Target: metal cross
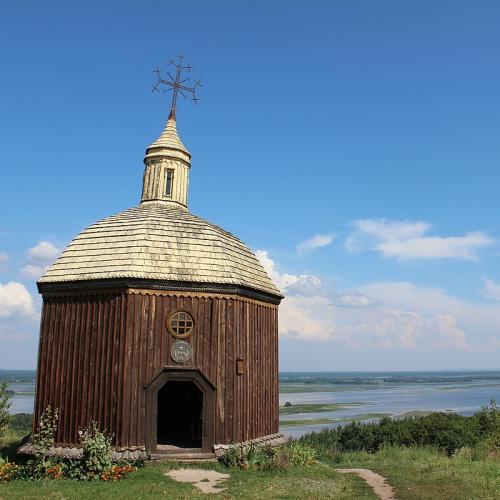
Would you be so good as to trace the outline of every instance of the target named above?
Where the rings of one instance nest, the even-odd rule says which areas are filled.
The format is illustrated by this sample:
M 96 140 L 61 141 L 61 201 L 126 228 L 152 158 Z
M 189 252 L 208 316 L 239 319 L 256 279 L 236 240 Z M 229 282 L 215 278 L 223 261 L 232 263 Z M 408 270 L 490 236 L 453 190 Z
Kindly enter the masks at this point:
M 177 104 L 177 98 L 179 93 L 185 98 L 187 98 L 186 93 L 190 93 L 192 97 L 190 99 L 196 103 L 200 100 L 196 97 L 196 89 L 201 86 L 201 82 L 199 80 L 195 80 L 192 87 L 183 84 L 191 79 L 188 77 L 181 79 L 183 69 L 190 72 L 193 68 L 191 65 L 183 66 L 183 59 L 185 59 L 182 53 L 178 56 L 179 62 L 170 59 L 169 64 L 175 66 L 176 70 L 175 79 L 169 71 L 167 74 L 170 80 L 166 80 L 161 77 L 161 70 L 158 68 L 152 71 L 157 74 L 157 81 L 155 85 L 152 85 L 153 92 L 155 91 L 165 93 L 171 91 L 173 92 L 172 98 L 171 111 L 175 113 Z M 162 89 L 161 84 L 170 87 L 166 89 Z

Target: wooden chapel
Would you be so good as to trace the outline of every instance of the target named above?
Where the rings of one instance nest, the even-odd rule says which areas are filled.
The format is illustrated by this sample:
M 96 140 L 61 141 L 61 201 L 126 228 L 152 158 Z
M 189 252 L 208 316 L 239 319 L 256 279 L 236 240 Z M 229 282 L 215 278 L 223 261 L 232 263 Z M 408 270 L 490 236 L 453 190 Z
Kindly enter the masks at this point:
M 165 129 L 146 151 L 141 201 L 139 205 L 98 221 L 79 233 L 37 284 L 43 300 L 36 387 L 35 422 L 47 406 L 59 409 L 60 415 L 54 452 L 68 456 L 78 453 L 80 444 L 78 430 L 96 421 L 100 429 L 113 433 L 117 457 L 144 457 L 149 453 L 189 452 L 212 453 L 225 445 L 246 442 L 272 442 L 280 439 L 278 405 L 278 307 L 282 296 L 252 251 L 234 235 L 191 213 L 188 208 L 188 184 L 192 157 L 177 134 L 175 99 Z

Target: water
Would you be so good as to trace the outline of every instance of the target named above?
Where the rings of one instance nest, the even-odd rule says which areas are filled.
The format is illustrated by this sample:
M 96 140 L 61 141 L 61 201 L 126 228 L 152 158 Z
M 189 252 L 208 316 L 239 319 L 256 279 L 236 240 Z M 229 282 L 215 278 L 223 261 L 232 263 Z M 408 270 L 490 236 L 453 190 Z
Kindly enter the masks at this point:
M 334 411 L 299 413 L 281 416 L 281 423 L 291 420 L 331 419 L 328 423 L 287 426 L 282 424 L 281 430 L 285 435 L 297 436 L 326 427 L 335 427 L 353 419 L 369 421 L 377 418 L 372 414 L 387 414 L 391 416 L 401 416 L 416 412 L 451 411 L 464 415 L 471 415 L 494 399 L 500 402 L 500 371 L 483 372 L 405 372 L 299 373 L 280 373 L 280 406 L 288 401 L 293 405 L 307 403 L 347 403 L 357 403 L 357 406 L 347 406 Z
M 372 414 L 386 414 L 394 416 L 401 416 L 412 412 L 451 411 L 465 415 L 471 415 L 494 399 L 500 402 L 500 371 L 484 371 L 482 372 L 320 372 L 284 372 L 280 373 L 280 406 L 289 401 L 292 405 L 303 404 L 319 404 L 346 403 L 347 405 L 334 411 L 294 413 L 281 416 L 281 422 L 301 420 L 330 419 L 329 423 L 296 425 L 292 427 L 282 425 L 281 430 L 284 434 L 296 436 L 326 427 L 334 427 L 345 423 L 351 419 L 369 421 L 378 418 Z M 14 391 L 10 413 L 33 413 L 35 378 L 34 371 L 17 370 L 13 371 L 0 370 L 0 381 L 7 381 L 9 390 Z
M 8 389 L 14 393 L 11 401 L 10 413 L 33 413 L 35 388 L 35 371 L 31 370 L 0 370 L 0 382 L 7 382 L 8 386 Z

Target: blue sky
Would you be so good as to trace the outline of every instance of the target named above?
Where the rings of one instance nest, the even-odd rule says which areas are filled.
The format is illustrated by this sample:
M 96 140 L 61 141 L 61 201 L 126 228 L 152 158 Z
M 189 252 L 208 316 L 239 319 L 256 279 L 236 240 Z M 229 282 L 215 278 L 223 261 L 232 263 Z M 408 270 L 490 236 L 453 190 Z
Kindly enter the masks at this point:
M 38 274 L 80 230 L 99 219 L 139 203 L 144 148 L 159 135 L 168 113 L 168 97 L 150 93 L 154 67 L 166 68 L 168 59 L 183 50 L 202 84 L 199 106 L 180 102 L 177 128 L 193 156 L 190 186 L 190 210 L 238 235 L 255 250 L 288 296 L 281 308 L 281 369 L 324 370 L 497 368 L 500 346 L 500 249 L 499 196 L 500 123 L 499 2 L 450 1 L 174 2 L 3 2 L 0 8 L 0 40 L 3 52 L 0 88 L 1 201 L 0 246 L 0 368 L 30 368 L 36 363 L 39 300 L 34 285 Z

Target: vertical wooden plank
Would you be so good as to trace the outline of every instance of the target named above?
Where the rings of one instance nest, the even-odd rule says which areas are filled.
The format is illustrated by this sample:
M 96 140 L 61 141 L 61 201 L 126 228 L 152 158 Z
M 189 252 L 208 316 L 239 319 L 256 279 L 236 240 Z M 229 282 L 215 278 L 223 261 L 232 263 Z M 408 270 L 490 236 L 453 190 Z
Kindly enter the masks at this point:
M 67 297 L 67 313 L 63 335 L 65 350 L 63 365 L 63 378 L 60 398 L 62 401 L 64 410 L 64 415 L 61 415 L 60 420 L 62 427 L 61 443 L 70 443 L 70 426 L 69 417 L 71 413 L 71 385 L 70 381 L 72 375 L 71 371 L 72 363 L 73 349 L 74 333 L 71 327 L 74 321 L 76 310 L 72 297 Z
M 64 344 L 63 340 L 64 326 L 67 310 L 67 301 L 63 299 L 59 303 L 58 311 L 59 315 L 54 334 L 55 335 L 52 356 L 52 395 L 51 400 L 53 409 L 57 409 L 60 414 L 65 411 L 61 406 L 61 400 L 60 396 L 63 364 L 63 358 Z M 62 421 L 59 421 L 55 436 L 55 441 L 60 442 L 62 438 L 61 430 L 64 425 Z
M 144 383 L 149 383 L 152 379 L 156 371 L 155 368 L 155 331 L 156 313 L 158 301 L 158 297 L 155 295 L 150 296 L 149 322 L 148 320 L 148 350 L 146 366 L 146 373 Z
M 89 305 L 87 297 L 82 297 L 82 304 L 81 302 L 82 311 L 79 330 L 78 357 L 78 361 L 76 373 L 76 379 L 75 383 L 76 387 L 75 408 L 75 418 L 74 427 L 77 432 L 82 425 L 82 401 L 84 392 L 83 391 L 83 382 L 85 367 L 85 354 L 86 350 L 85 347 L 87 340 L 86 336 L 88 316 L 89 314 Z
M 122 434 L 121 446 L 128 447 L 130 439 L 130 422 L 131 400 L 131 392 L 130 388 L 131 376 L 131 363 L 133 343 L 134 317 L 135 311 L 134 294 L 127 294 L 127 300 L 126 323 L 124 326 L 124 349 L 122 375 L 122 401 L 123 407 L 122 414 L 123 418 L 121 424 L 123 434 Z
M 76 416 L 78 377 L 79 347 L 81 336 L 81 321 L 83 308 L 81 299 L 77 297 L 73 299 L 73 305 L 75 312 L 73 321 L 71 322 L 72 340 L 71 373 L 71 378 L 67 381 L 71 392 L 69 405 L 70 411 L 68 418 L 69 436 L 68 440 L 73 443 L 77 442 L 77 429 Z
M 103 430 L 103 423 L 100 417 L 102 400 L 100 380 L 101 380 L 101 373 L 103 369 L 103 357 L 105 354 L 102 349 L 102 345 L 105 334 L 105 330 L 103 326 L 103 310 L 105 307 L 105 299 L 102 294 L 98 294 L 96 298 L 96 311 L 95 324 L 93 329 L 94 333 L 94 358 L 95 358 L 93 382 L 91 386 L 92 392 L 91 398 L 93 404 L 90 412 L 91 416 L 91 420 L 96 421 L 100 429 Z
M 236 440 L 240 442 L 243 441 L 243 416 L 244 404 L 243 383 L 246 372 L 239 376 L 237 374 L 237 401 L 236 414 L 237 416 L 235 424 L 236 428 Z M 244 359 L 243 350 L 243 340 L 241 324 L 241 315 L 242 301 L 239 299 L 235 299 L 235 332 L 236 354 L 236 358 Z
M 102 342 L 103 362 L 100 381 L 102 404 L 100 418 L 102 423 L 102 427 L 108 432 L 112 432 L 110 428 L 111 427 L 110 418 L 110 386 L 112 382 L 112 365 L 111 360 L 113 349 L 113 342 L 112 335 L 114 314 L 115 294 L 106 297 L 106 304 L 105 313 L 103 317 L 103 322 L 104 328 L 102 338 Z
M 93 343 L 92 333 L 94 318 L 94 313 L 95 305 L 94 296 L 88 297 L 86 323 L 84 333 L 85 338 L 84 349 L 84 359 L 82 371 L 82 395 L 80 416 L 80 427 L 88 427 L 90 423 L 89 418 L 89 406 L 90 384 L 92 357 L 92 341 Z
M 208 376 L 213 383 L 217 385 L 216 373 L 217 359 L 216 355 L 217 337 L 217 331 L 214 327 L 213 317 L 214 305 L 214 300 L 211 298 L 205 298 L 205 311 L 204 330 L 203 334 L 205 339 L 204 345 L 204 349 L 208 354 L 208 365 L 207 370 Z
M 116 426 L 117 444 L 120 446 L 124 446 L 124 434 L 123 415 L 127 415 L 124 409 L 124 396 L 125 372 L 125 361 L 127 344 L 126 340 L 127 334 L 126 326 L 127 328 L 127 320 L 129 306 L 128 299 L 129 295 L 125 293 L 121 295 L 120 302 L 120 324 L 117 332 L 119 340 L 118 352 L 117 375 L 116 383 L 117 387 L 117 409 Z
M 147 340 L 147 325 L 146 327 L 148 308 L 148 296 L 145 294 L 137 294 L 139 310 L 136 314 L 136 321 L 135 342 L 136 348 L 134 354 L 134 364 L 133 385 L 134 389 L 133 406 L 133 438 L 132 440 L 133 446 L 137 446 L 141 440 L 140 436 L 142 433 L 141 425 L 142 395 L 141 381 L 143 377 L 145 351 L 144 340 Z
M 118 324 L 120 312 L 119 303 L 120 305 L 121 295 L 113 296 L 112 304 L 112 308 L 110 312 L 110 352 L 108 353 L 109 359 L 109 377 L 107 386 L 109 389 L 108 397 L 107 424 L 107 429 L 115 436 L 114 438 L 116 441 L 116 408 L 117 404 L 116 397 L 117 367 L 117 355 L 119 348 L 119 343 L 117 338 Z
M 92 299 L 92 311 L 90 331 L 89 334 L 90 338 L 88 366 L 87 399 L 87 412 L 86 425 L 89 426 L 94 416 L 94 407 L 96 402 L 95 393 L 94 380 L 96 376 L 97 352 L 98 321 L 99 307 L 99 295 L 95 294 Z
M 251 380 L 253 368 L 252 362 L 250 358 L 250 318 L 249 303 L 245 301 L 245 357 L 247 361 L 247 369 L 246 386 L 245 393 L 246 401 L 245 406 L 246 410 L 245 417 L 246 420 L 245 425 L 245 436 L 244 441 L 250 439 L 250 430 L 251 406 L 250 400 L 251 396 L 250 391 L 251 384 Z
M 62 309 L 62 299 L 57 298 L 53 326 L 51 333 L 50 352 L 50 358 L 48 359 L 50 378 L 50 382 L 48 386 L 48 400 L 53 410 L 57 408 L 58 402 L 55 397 L 57 390 L 54 383 L 57 377 L 57 372 L 59 361 L 59 347 L 58 342 L 60 337 Z
M 226 378 L 227 382 L 226 387 L 226 442 L 234 442 L 236 437 L 234 431 L 234 411 L 235 371 L 234 348 L 233 312 L 233 302 L 230 298 L 224 300 L 226 309 L 225 319 L 226 321 Z
M 136 446 L 142 445 L 145 441 L 144 429 L 145 421 L 144 422 L 146 408 L 145 407 L 145 400 L 143 387 L 147 380 L 148 350 L 148 345 L 151 314 L 151 304 L 154 298 L 152 295 L 145 294 L 143 297 L 143 301 L 140 338 L 140 350 L 139 371 L 137 383 L 138 397 L 139 401 L 137 415 L 137 422 L 136 423 L 137 427 L 136 436 L 137 434 Z

